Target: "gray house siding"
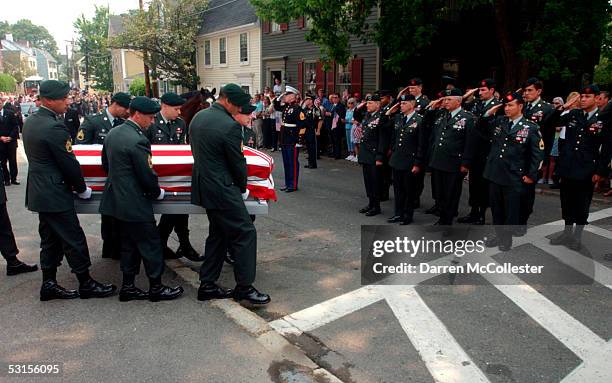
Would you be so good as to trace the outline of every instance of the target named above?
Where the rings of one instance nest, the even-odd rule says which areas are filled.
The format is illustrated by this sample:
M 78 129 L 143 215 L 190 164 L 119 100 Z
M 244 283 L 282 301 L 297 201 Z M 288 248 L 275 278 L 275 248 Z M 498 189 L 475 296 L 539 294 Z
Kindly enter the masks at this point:
M 309 64 L 316 63 L 320 56 L 320 48 L 312 43 L 305 40 L 306 28 L 300 28 L 297 21 L 293 21 L 287 24 L 287 29 L 283 31 L 266 33 L 266 28 L 262 28 L 262 80 L 265 85 L 272 87 L 274 81 L 271 75 L 272 70 L 281 70 L 284 83 L 297 88 L 300 82 L 298 74 L 300 63 L 304 63 L 304 72 L 308 68 Z M 376 44 L 370 43 L 364 44 L 355 38 L 350 41 L 351 51 L 355 58 L 363 60 L 361 71 L 361 94 L 372 92 L 379 88 L 379 68 L 378 49 Z M 330 69 L 326 74 L 327 78 L 331 80 L 331 70 L 335 73 L 339 70 L 337 64 L 334 69 Z M 304 83 L 303 89 L 304 93 L 309 89 L 308 84 Z M 376 14 L 372 15 L 375 20 Z M 327 94 L 330 90 L 328 85 Z M 334 78 L 338 80 L 337 74 Z M 339 87 L 334 88 L 338 91 Z

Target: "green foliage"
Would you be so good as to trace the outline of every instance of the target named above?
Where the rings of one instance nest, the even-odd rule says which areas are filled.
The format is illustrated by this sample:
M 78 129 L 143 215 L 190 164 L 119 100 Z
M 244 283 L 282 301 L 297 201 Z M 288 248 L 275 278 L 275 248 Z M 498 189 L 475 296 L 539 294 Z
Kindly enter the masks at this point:
M 0 73 L 0 91 L 5 92 L 14 92 L 16 89 L 16 82 L 14 78 L 10 75 L 5 73 Z
M 612 63 L 608 57 L 602 57 L 599 64 L 595 67 L 594 78 L 594 82 L 600 85 L 608 87 L 612 86 Z
M 77 45 L 81 54 L 89 56 L 89 63 L 90 81 L 94 81 L 93 88 L 97 90 L 113 91 L 112 62 L 111 54 L 108 48 L 108 34 L 109 8 L 104 6 L 100 7 L 95 7 L 95 16 L 91 19 L 87 19 L 83 15 L 73 23 L 74 28 L 79 36 L 77 40 Z
M 35 70 L 29 66 L 27 58 L 23 57 L 17 52 L 10 52 L 10 54 L 3 54 L 3 64 L 5 73 L 9 74 L 19 85 L 23 82 L 25 78 L 37 74 Z
M 151 68 L 153 78 L 170 78 L 191 89 L 196 89 L 199 81 L 196 70 L 195 59 L 196 46 L 195 40 L 201 25 L 202 14 L 208 5 L 208 0 L 152 0 L 145 11 L 133 12 L 126 16 L 124 22 L 124 32 L 110 39 L 110 46 L 114 48 L 126 48 L 148 53 L 144 60 Z
M 129 91 L 131 95 L 136 96 L 145 96 L 145 80 L 142 78 L 137 78 L 132 81 L 132 82 L 129 87 Z
M 6 33 L 12 33 L 14 41 L 22 40 L 30 42 L 32 46 L 45 50 L 55 57 L 57 60 L 58 56 L 58 47 L 54 38 L 44 26 L 35 25 L 29 19 L 22 19 L 11 25 L 8 22 L 0 23 L 0 34 L 3 39 Z

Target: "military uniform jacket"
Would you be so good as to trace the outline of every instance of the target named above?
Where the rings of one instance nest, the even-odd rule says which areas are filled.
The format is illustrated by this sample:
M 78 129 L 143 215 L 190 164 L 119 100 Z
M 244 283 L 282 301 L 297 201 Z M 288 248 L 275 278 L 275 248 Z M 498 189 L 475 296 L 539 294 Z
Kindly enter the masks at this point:
M 310 131 L 310 130 L 315 131 L 318 126 L 318 123 L 322 118 L 321 112 L 319 108 L 313 106 L 312 108 L 308 109 L 309 108 L 304 109 L 305 117 L 306 117 L 305 124 L 307 130 Z
M 187 134 L 187 129 L 184 120 L 180 118 L 180 117 L 172 121 L 165 121 L 161 114 L 162 113 L 157 113 L 153 123 L 144 133 L 151 143 L 152 144 L 186 144 Z
M 105 140 L 102 153 L 102 164 L 108 175 L 99 209 L 102 214 L 111 216 L 123 221 L 132 222 L 154 222 L 152 200 L 158 197 L 161 192 L 159 187 L 157 174 L 153 170 L 151 150 L 149 141 L 144 135 L 141 128 L 133 121 L 129 120 L 109 133 Z
M 26 205 L 29 210 L 37 212 L 61 212 L 74 209 L 73 190 L 79 193 L 85 192 L 86 188 L 79 163 L 73 153 L 70 135 L 62 119 L 52 111 L 42 106 L 37 112 L 29 116 L 25 123 L 23 134 L 23 144 L 29 164 L 28 169 L 26 193 Z
M 241 193 L 246 192 L 247 172 L 246 161 L 243 154 L 241 144 L 242 140 L 241 127 L 221 105 L 215 103 L 209 108 L 198 112 L 190 124 L 190 142 L 194 159 L 192 178 L 192 192 L 191 199 L 192 203 L 208 209 L 228 209 L 245 208 Z
M 531 103 L 525 104 L 524 109 L 524 117 L 533 122 L 538 124 L 541 135 L 549 140 L 549 141 L 553 139 L 557 126 L 554 107 L 546 101 L 540 100 L 535 106 L 531 106 Z
M 306 116 L 303 109 L 297 104 L 281 104 L 277 97 L 274 101 L 274 109 L 282 112 L 282 122 L 280 134 L 280 145 L 291 146 L 297 144 L 299 140 L 299 130 L 306 126 Z
M 402 170 L 407 171 L 411 170 L 414 165 L 421 166 L 423 161 L 424 152 L 422 142 L 424 129 L 422 125 L 423 117 L 416 112 L 406 121 L 406 116 L 400 113 L 395 116 L 394 121 L 394 128 L 390 145 L 392 152 L 389 163 L 391 167 L 397 170 Z
M 473 146 L 471 142 L 471 132 L 474 128 L 475 124 L 475 118 L 473 114 L 462 109 L 453 118 L 448 110 L 441 110 L 433 111 L 435 118 L 432 128 L 431 135 L 431 152 L 429 165 L 433 169 L 449 172 L 459 172 L 461 166 L 469 167 L 472 159 Z
M 1 205 L 5 204 L 7 200 L 6 195 L 5 189 L 4 182 L 0 182 L 0 205 Z M 0 168 L 0 181 L 4 181 L 2 169 L 1 165 Z
M 427 96 L 423 95 L 420 95 L 416 100 L 416 102 L 415 111 L 422 116 L 426 113 L 426 109 L 425 108 L 429 105 L 430 101 Z
M 86 116 L 77 134 L 75 144 L 103 144 L 105 139 L 113 127 L 113 121 L 109 120 L 106 110 L 90 116 Z M 119 118 L 118 123 L 122 123 L 125 121 Z
M 65 114 L 64 119 L 65 124 L 68 129 L 72 139 L 74 141 L 76 136 L 77 136 L 80 124 L 80 114 L 79 105 L 73 103 L 68 109 Z
M 600 112 L 596 111 L 591 118 L 587 118 L 582 110 L 576 109 L 560 117 L 561 126 L 565 126 L 565 139 L 559 139 L 559 163 L 557 166 L 557 174 L 561 177 L 565 177 L 580 180 L 590 179 L 596 173 L 604 177 L 608 175 L 608 164 L 610 160 L 606 153 L 609 153 L 604 132 L 604 124 L 600 116 Z
M 488 134 L 491 138 L 491 147 L 484 170 L 484 178 L 500 185 L 520 188 L 523 184 L 522 177 L 527 176 L 533 180 L 537 180 L 537 175 L 540 164 L 544 157 L 544 145 L 537 125 L 523 117 L 513 126 L 511 121 L 505 116 L 491 116 L 482 119 L 478 129 L 482 129 L 484 134 Z
M 375 112 L 366 114 L 362 123 L 362 140 L 359 148 L 358 161 L 361 164 L 375 165 L 377 161 L 383 161 L 387 144 L 384 140 L 384 136 L 381 130 L 381 114 L 380 110 Z
M 242 135 L 242 141 L 244 146 L 249 146 L 247 147 L 255 148 L 255 143 L 256 137 L 255 133 L 252 128 L 251 128 L 243 126 L 241 127 Z
M 474 162 L 482 163 L 486 162 L 486 158 L 490 151 L 490 136 L 488 132 L 484 132 L 480 129 L 473 129 L 471 132 L 473 141 L 472 143 L 474 148 L 473 159 Z M 480 100 L 476 101 L 472 106 L 471 111 L 477 119 L 481 119 L 488 110 L 502 102 L 494 98 L 487 104 L 486 101 Z
M 0 116 L 0 136 L 11 137 L 15 142 L 19 137 L 19 129 L 18 118 L 12 110 L 11 108 L 4 107 Z

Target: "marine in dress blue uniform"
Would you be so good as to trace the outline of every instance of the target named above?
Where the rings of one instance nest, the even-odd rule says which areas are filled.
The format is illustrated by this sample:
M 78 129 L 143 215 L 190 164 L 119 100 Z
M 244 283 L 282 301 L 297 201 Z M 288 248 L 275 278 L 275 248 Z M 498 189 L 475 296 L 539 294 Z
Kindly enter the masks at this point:
M 282 119 L 280 135 L 280 139 L 285 178 L 285 186 L 280 189 L 286 192 L 293 192 L 298 190 L 299 168 L 299 150 L 296 146 L 299 140 L 299 130 L 305 126 L 306 120 L 306 115 L 304 111 L 296 101 L 296 97 L 299 92 L 294 88 L 290 86 L 286 86 L 285 94 L 278 97 L 274 100 L 274 109 L 282 112 Z

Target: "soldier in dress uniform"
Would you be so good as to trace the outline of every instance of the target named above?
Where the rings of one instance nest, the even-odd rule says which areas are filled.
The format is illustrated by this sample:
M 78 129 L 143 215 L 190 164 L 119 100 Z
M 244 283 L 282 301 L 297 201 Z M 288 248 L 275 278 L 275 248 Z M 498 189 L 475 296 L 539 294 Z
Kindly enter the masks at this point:
M 253 286 L 256 272 L 257 232 L 243 201 L 247 194 L 247 171 L 246 162 L 242 150 L 242 137 L 240 124 L 232 118 L 244 106 L 250 104 L 250 97 L 237 84 L 227 84 L 221 89 L 218 100 L 209 108 L 198 112 L 190 124 L 190 139 L 194 160 L 192 183 L 192 204 L 205 207 L 209 224 L 209 235 L 206 241 L 204 259 L 200 271 L 201 286 L 198 290 L 198 300 L 220 299 L 233 297 L 238 301 L 245 301 L 251 304 L 266 304 L 270 302 L 270 296 L 260 292 Z M 221 272 L 228 250 L 235 258 L 234 273 L 236 284 L 235 290 L 222 288 L 216 284 Z
M 64 122 L 69 131 L 72 140 L 75 141 L 80 125 L 80 120 L 81 112 L 79 109 L 79 105 L 75 101 L 71 95 L 69 98 L 70 104 L 64 116 Z
M 103 144 L 106 137 L 113 128 L 122 124 L 128 116 L 128 111 L 131 99 L 127 93 L 120 92 L 113 95 L 110 106 L 99 113 L 85 117 L 76 138 L 76 144 Z M 102 215 L 101 220 L 101 236 L 103 241 L 102 258 L 108 258 L 119 259 L 121 251 L 120 234 L 117 230 L 119 225 L 114 225 L 111 217 Z
M 182 286 L 170 287 L 162 284 L 162 275 L 164 270 L 163 251 L 153 212 L 152 199 L 163 200 L 165 192 L 159 187 L 157 175 L 153 169 L 150 144 L 143 131 L 148 129 L 160 108 L 156 102 L 146 97 L 136 97 L 131 101 L 129 109 L 129 119 L 117 129 L 112 129 L 105 139 L 102 155 L 102 164 L 108 175 L 100 205 L 100 213 L 114 218 L 114 224 L 119 226 L 121 237 L 121 270 L 123 274 L 123 281 L 119 296 L 120 301 L 142 300 L 147 299 L 153 302 L 178 298 L 183 292 Z M 149 279 L 149 289 L 148 293 L 135 286 L 135 278 L 139 271 L 142 258 L 146 273 Z
M 472 151 L 469 141 L 475 122 L 475 116 L 461 107 L 463 95 L 460 89 L 454 88 L 445 92 L 445 97 L 433 105 L 429 113 L 433 113 L 435 118 L 432 130 L 432 144 L 430 163 L 432 170 L 433 181 L 436 185 L 436 202 L 440 211 L 440 218 L 435 225 L 451 225 L 458 208 L 462 187 L 463 180 L 471 165 Z M 443 109 L 437 109 L 441 103 Z
M 385 142 L 385 136 L 381 130 L 381 110 L 380 95 L 375 94 L 366 96 L 366 103 L 367 113 L 362 122 L 362 130 L 363 134 L 358 157 L 358 163 L 362 165 L 364 182 L 369 204 L 358 211 L 367 216 L 374 216 L 381 213 L 380 200 L 380 189 L 378 180 L 382 175 L 380 169 L 383 163 L 386 152 L 387 142 Z
M 186 101 L 175 93 L 170 92 L 164 94 L 161 98 L 161 110 L 156 114 L 152 125 L 144 131 L 144 135 L 147 137 L 151 144 L 158 145 L 182 145 L 186 144 L 187 138 L 187 128 L 185 122 L 180 116 L 180 108 Z M 160 234 L 161 242 L 164 249 L 164 258 L 169 259 L 174 259 L 184 257 L 193 261 L 201 261 L 200 257 L 190 243 L 188 223 L 189 215 L 185 214 L 162 214 L 158 226 Z M 179 246 L 176 253 L 167 246 L 168 239 L 173 229 L 176 233 L 179 240 Z
M 398 222 L 402 225 L 407 225 L 413 222 L 414 203 L 418 189 L 417 175 L 424 170 L 422 161 L 424 156 L 422 117 L 416 110 L 416 97 L 410 93 L 399 96 L 400 109 L 401 113 L 396 114 L 394 120 L 394 129 L 391 138 L 390 147 L 392 152 L 389 162 L 393 170 L 393 182 L 395 201 L 395 215 L 388 220 L 389 224 Z
M 380 103 L 381 107 L 380 112 L 381 115 L 379 124 L 380 132 L 383 136 L 382 142 L 388 145 L 389 144 L 394 127 L 394 121 L 393 112 L 388 113 L 395 104 L 390 90 L 380 90 L 378 93 L 381 99 Z M 384 151 L 385 154 L 382 166 L 378 168 L 380 175 L 378 178 L 379 195 L 381 203 L 389 200 L 389 192 L 392 181 L 392 170 L 389 164 L 389 148 L 385 146 Z
M 557 168 L 557 173 L 560 178 L 562 216 L 565 222 L 564 232 L 551 240 L 551 244 L 556 245 L 566 244 L 570 249 L 579 250 L 581 246 L 581 237 L 584 227 L 588 222 L 589 210 L 595 184 L 608 175 L 610 159 L 609 144 L 606 140 L 601 113 L 596 104 L 599 91 L 598 85 L 591 85 L 581 89 L 580 100 L 580 109 L 574 109 L 561 116 L 559 126 L 563 127 L 564 136 L 559 139 L 559 164 Z
M 296 146 L 299 140 L 299 130 L 305 126 L 306 117 L 304 111 L 297 102 L 297 98 L 298 90 L 288 85 L 285 88 L 285 93 L 274 100 L 274 108 L 278 111 L 282 111 L 282 121 L 280 135 L 281 150 L 282 152 L 285 177 L 285 186 L 279 190 L 290 193 L 298 190 L 299 167 L 299 150 Z
M 6 272 L 8 276 L 31 272 L 38 270 L 38 266 L 25 264 L 17 258 L 18 250 L 7 209 L 7 199 L 4 184 L 0 181 L 0 253 L 5 259 L 7 263 L 7 268 Z M 2 169 L 0 166 L 0 180 L 2 180 Z
M 498 246 L 500 250 L 507 251 L 511 249 L 515 226 L 519 224 L 521 198 L 524 184 L 534 184 L 540 164 L 543 158 L 543 142 L 537 125 L 522 115 L 524 103 L 522 95 L 518 93 L 511 93 L 503 98 L 504 116 L 495 116 L 495 112 L 502 106 L 496 105 L 485 112 L 478 125 L 480 131 L 491 139 L 491 148 L 485 165 L 484 176 L 489 182 L 489 196 L 496 236 L 487 240 L 486 245 L 490 247 Z
M 552 146 L 556 129 L 555 112 L 555 108 L 547 102 L 541 99 L 541 94 L 543 90 L 543 83 L 536 78 L 529 78 L 523 86 L 523 96 L 525 103 L 525 107 L 523 113 L 525 117 L 538 125 L 543 139 L 545 155 L 544 160 L 544 168 L 548 165 L 547 163 Z M 528 219 L 532 212 L 535 200 L 535 191 L 536 183 L 532 184 L 524 184 L 520 210 L 519 223 L 522 227 L 517 230 L 517 235 L 524 235 Z
M 306 126 L 305 138 L 308 152 L 308 163 L 304 166 L 305 168 L 316 169 L 317 167 L 317 155 L 318 151 L 317 142 L 317 132 L 320 132 L 323 122 L 322 114 L 320 109 L 313 104 L 316 98 L 314 95 L 306 95 L 304 102 L 304 110 L 306 118 L 305 126 Z
M 461 217 L 457 220 L 460 223 L 467 223 L 480 225 L 484 225 L 485 221 L 485 215 L 488 204 L 488 200 L 489 190 L 487 181 L 483 177 L 484 168 L 486 164 L 486 159 L 490 150 L 490 140 L 489 136 L 484 134 L 478 129 L 473 129 L 472 134 L 473 144 L 474 150 L 472 164 L 469 174 L 469 203 L 471 210 L 467 216 Z M 491 108 L 502 103 L 493 96 L 496 90 L 496 84 L 493 79 L 485 78 L 478 85 L 479 99 L 472 104 L 470 109 L 477 119 L 482 118 L 484 114 Z
M 424 116 L 426 112 L 426 107 L 429 105 L 430 101 L 422 92 L 423 88 L 423 83 L 421 79 L 417 77 L 410 80 L 409 82 L 408 89 L 409 93 L 415 97 L 416 103 L 415 111 L 422 116 Z M 415 174 L 416 190 L 415 195 L 414 208 L 420 208 L 420 197 L 424 188 L 426 169 L 422 169 L 417 173 Z M 425 125 L 421 129 L 423 143 L 429 142 L 429 135 L 430 129 Z M 421 159 L 426 163 L 426 158 Z
M 30 210 L 38 213 L 41 242 L 40 262 L 43 275 L 43 282 L 40 293 L 41 302 L 56 299 L 92 298 L 111 296 L 117 288 L 113 285 L 100 283 L 91 278 L 88 270 L 91 264 L 85 235 L 81 227 L 75 210 L 73 192 L 86 199 L 91 197 L 91 189 L 85 184 L 79 164 L 72 150 L 72 142 L 68 131 L 63 121 L 59 116 L 65 112 L 68 106 L 67 97 L 70 87 L 66 83 L 55 80 L 48 80 L 41 83 L 39 90 L 42 104 L 39 110 L 28 118 L 25 124 L 23 138 L 24 148 L 29 162 L 26 193 L 26 206 Z M 79 290 L 66 290 L 57 283 L 56 271 L 65 255 L 72 270 L 79 280 Z

